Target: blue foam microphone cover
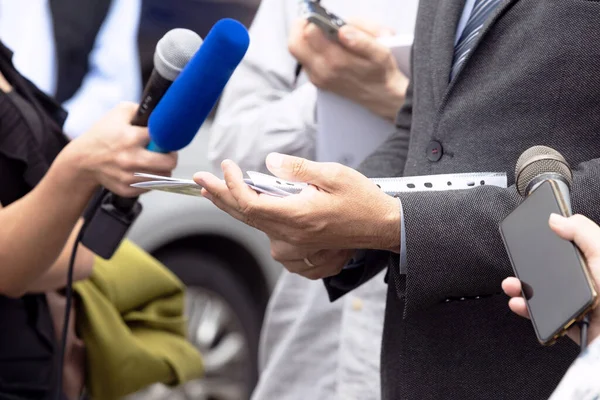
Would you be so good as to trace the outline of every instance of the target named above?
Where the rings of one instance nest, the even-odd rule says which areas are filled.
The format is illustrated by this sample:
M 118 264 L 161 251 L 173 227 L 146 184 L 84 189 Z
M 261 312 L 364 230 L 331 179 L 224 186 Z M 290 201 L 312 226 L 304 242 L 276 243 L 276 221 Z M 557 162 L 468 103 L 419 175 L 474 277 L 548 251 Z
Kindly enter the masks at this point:
M 228 81 L 247 51 L 249 44 L 249 37 L 247 29 L 240 23 L 232 19 L 222 19 L 215 24 L 206 37 L 202 45 L 170 87 L 150 117 L 148 126 L 151 142 L 148 148 L 153 151 L 168 152 L 180 150 L 190 143 L 213 108 Z

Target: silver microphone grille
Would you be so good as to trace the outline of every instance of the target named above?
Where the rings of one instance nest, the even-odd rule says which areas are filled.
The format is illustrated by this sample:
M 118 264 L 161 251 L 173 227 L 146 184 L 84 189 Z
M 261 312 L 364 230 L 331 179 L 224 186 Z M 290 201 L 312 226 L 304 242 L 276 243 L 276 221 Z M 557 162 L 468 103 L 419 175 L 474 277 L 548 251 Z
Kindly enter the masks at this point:
M 516 165 L 515 174 L 516 184 L 518 192 L 521 196 L 525 196 L 528 187 L 533 180 L 543 174 L 553 174 L 562 177 L 565 182 L 570 188 L 572 184 L 572 172 L 570 166 L 561 154 L 554 149 L 544 146 L 534 146 L 525 151 L 519 158 Z
M 154 55 L 154 67 L 159 74 L 164 78 L 171 81 L 175 80 L 181 71 L 198 50 L 202 43 L 202 38 L 197 34 L 191 30 L 180 28 L 169 30 L 157 43 Z

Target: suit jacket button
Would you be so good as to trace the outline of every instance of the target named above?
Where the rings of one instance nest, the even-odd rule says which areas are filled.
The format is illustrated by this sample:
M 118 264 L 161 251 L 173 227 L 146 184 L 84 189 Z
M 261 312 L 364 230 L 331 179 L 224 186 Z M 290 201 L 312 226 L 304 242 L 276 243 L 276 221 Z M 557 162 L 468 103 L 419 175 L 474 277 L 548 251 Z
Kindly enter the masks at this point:
M 443 149 L 441 144 L 437 141 L 432 141 L 428 144 L 426 152 L 427 152 L 427 159 L 433 162 L 436 162 L 440 160 L 443 154 Z

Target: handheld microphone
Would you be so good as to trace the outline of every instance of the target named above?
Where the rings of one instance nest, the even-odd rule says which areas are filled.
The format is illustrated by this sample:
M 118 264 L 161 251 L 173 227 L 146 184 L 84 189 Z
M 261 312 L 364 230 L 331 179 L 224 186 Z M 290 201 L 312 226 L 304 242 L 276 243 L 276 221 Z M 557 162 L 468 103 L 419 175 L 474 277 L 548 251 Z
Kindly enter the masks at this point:
M 243 58 L 248 48 L 250 39 L 247 29 L 239 22 L 232 19 L 222 19 L 215 24 L 209 32 L 201 48 L 190 61 L 167 92 L 157 108 L 151 115 L 149 121 L 149 131 L 151 142 L 148 148 L 153 151 L 168 152 L 180 150 L 190 143 L 215 105 L 231 76 Z
M 230 77 L 243 58 L 249 45 L 249 37 L 247 29 L 240 23 L 231 19 L 222 19 L 214 25 L 200 48 L 183 69 L 177 78 L 168 89 L 154 110 L 149 116 L 148 124 L 151 141 L 148 147 L 151 151 L 167 153 L 180 150 L 190 143 L 216 103 Z M 97 222 L 89 224 L 82 243 L 100 257 L 110 259 L 131 226 L 141 211 L 141 205 L 136 199 L 132 200 L 108 194 L 93 217 Z
M 137 198 L 126 198 L 115 195 L 105 189 L 101 189 L 91 202 L 84 215 L 86 226 L 81 242 L 97 255 L 105 259 L 110 259 L 133 223 L 142 211 L 142 207 Z M 169 88 L 202 44 L 202 39 L 195 32 L 185 29 L 173 29 L 165 34 L 157 44 L 154 56 L 154 68 L 144 91 L 140 105 L 131 123 L 137 126 L 147 126 L 149 117 Z
M 516 187 L 519 194 L 524 197 L 528 196 L 539 187 L 539 185 L 545 181 L 550 180 L 555 181 L 559 189 L 562 199 L 571 211 L 570 192 L 573 178 L 571 169 L 568 163 L 559 152 L 551 148 L 544 146 L 534 146 L 525 151 L 518 159 L 515 170 Z
M 180 28 L 176 28 L 166 33 L 157 43 L 153 59 L 154 68 L 144 90 L 140 104 L 137 113 L 132 121 L 132 125 L 139 126 L 147 126 L 149 117 L 173 82 L 174 82 L 182 70 L 200 47 L 202 43 L 201 37 L 191 30 Z
M 566 216 L 572 215 L 570 192 L 573 181 L 573 176 L 570 166 L 562 155 L 552 148 L 541 146 L 535 146 L 524 152 L 518 160 L 515 171 L 516 185 L 519 194 L 525 197 L 524 201 L 500 222 L 500 232 L 515 275 L 521 281 L 523 297 L 526 301 L 528 311 L 537 337 L 541 344 L 551 345 L 575 323 L 581 327 L 581 351 L 585 350 L 586 337 L 589 320 L 588 312 L 597 304 L 598 294 L 584 258 L 574 243 L 561 238 L 548 226 L 551 213 Z

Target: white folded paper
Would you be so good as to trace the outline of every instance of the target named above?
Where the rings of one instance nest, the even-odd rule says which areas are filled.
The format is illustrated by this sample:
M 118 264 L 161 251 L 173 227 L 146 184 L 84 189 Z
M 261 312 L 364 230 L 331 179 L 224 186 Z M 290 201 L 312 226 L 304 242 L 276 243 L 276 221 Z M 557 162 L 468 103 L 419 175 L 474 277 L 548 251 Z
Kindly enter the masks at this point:
M 354 168 L 385 141 L 396 129 L 394 122 L 381 117 L 353 101 L 328 91 L 318 90 L 317 95 L 317 119 L 316 160 L 324 162 L 337 162 Z M 384 36 L 377 39 L 389 48 L 396 59 L 399 68 L 406 76 L 410 76 L 410 56 L 413 39 L 412 33 L 392 36 Z
M 451 174 L 393 178 L 378 178 L 370 179 L 385 193 L 392 196 L 402 193 L 429 191 L 438 191 L 468 189 L 486 185 L 507 188 L 507 178 L 506 173 L 464 173 L 462 174 Z M 245 183 L 257 192 L 279 197 L 283 197 L 299 193 L 309 184 L 298 182 L 292 182 L 259 172 L 247 171 L 249 178 L 244 179 Z M 163 191 L 195 196 L 201 196 L 201 187 L 192 180 L 172 178 L 148 174 L 136 173 L 135 176 L 149 179 L 149 181 L 132 184 L 131 186 L 142 189 Z

